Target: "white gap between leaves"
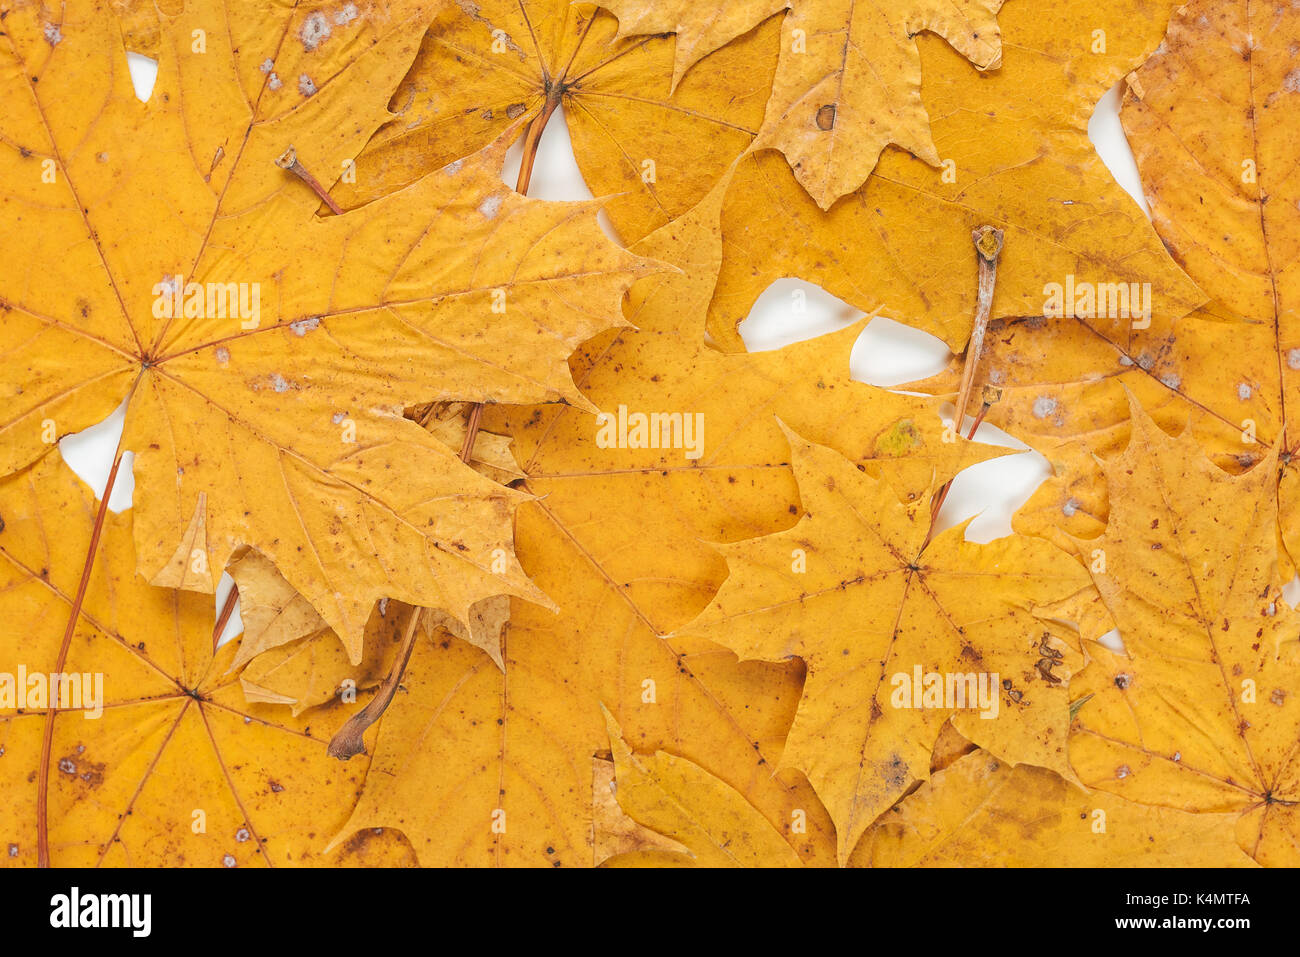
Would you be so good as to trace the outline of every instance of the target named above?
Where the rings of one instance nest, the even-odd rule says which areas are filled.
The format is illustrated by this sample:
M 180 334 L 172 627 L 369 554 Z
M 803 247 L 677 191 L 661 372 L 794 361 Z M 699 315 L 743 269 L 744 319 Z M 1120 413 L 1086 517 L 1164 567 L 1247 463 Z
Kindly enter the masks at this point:
M 59 440 L 60 452 L 65 462 L 93 491 L 97 500 L 102 499 L 124 426 L 126 405 L 125 399 L 105 420 L 78 433 L 70 434 Z M 124 453 L 108 504 L 109 511 L 117 514 L 131 507 L 134 489 L 133 464 L 134 453 L 128 450 Z
M 946 529 L 974 517 L 965 537 L 983 543 L 1010 533 L 1010 518 L 1048 476 L 1046 461 L 1036 453 L 1027 451 L 974 466 L 959 474 L 940 515 L 939 528 Z M 739 330 L 749 349 L 762 352 L 840 329 L 864 314 L 814 285 L 794 278 L 776 281 L 760 297 Z M 850 366 L 855 379 L 887 388 L 938 373 L 951 357 L 941 341 L 880 315 L 872 321 L 854 346 Z M 594 198 L 577 166 L 562 106 L 552 117 L 541 137 L 528 195 L 549 201 L 580 201 Z M 1120 185 L 1150 217 L 1135 161 L 1118 117 L 1123 80 L 1101 99 L 1087 129 L 1100 157 Z M 101 497 L 124 424 L 124 407 L 119 407 L 102 423 L 60 440 L 60 448 L 69 467 Z M 136 53 L 126 53 L 134 90 L 141 102 L 149 100 L 157 78 L 158 62 Z M 130 507 L 133 493 L 132 452 L 125 452 L 108 508 L 116 514 Z M 975 440 L 1020 449 L 1028 448 L 992 426 L 982 425 Z M 523 146 L 517 142 L 507 153 L 502 179 L 513 188 L 518 176 Z M 223 644 L 243 631 L 238 604 L 221 638 Z M 214 620 L 233 582 L 224 572 L 214 600 Z M 1300 598 L 1299 577 L 1283 591 L 1289 604 Z M 612 241 L 620 240 L 602 210 L 600 224 Z
M 141 102 L 147 102 L 150 98 L 157 79 L 158 69 L 158 61 L 140 54 L 128 51 L 126 54 L 129 71 L 135 94 Z
M 1011 534 L 1011 517 L 1051 474 L 1046 459 L 995 427 L 985 424 L 975 434 L 976 441 L 1023 450 L 1020 454 L 1005 456 L 968 468 L 957 476 L 938 518 L 937 528 L 940 532 L 973 518 L 965 538 L 982 543 Z M 812 283 L 787 278 L 772 283 L 759 298 L 738 331 L 750 351 L 770 350 L 840 329 L 863 317 L 863 313 Z M 851 367 L 853 378 L 879 387 L 891 388 L 941 372 L 953 356 L 939 339 L 879 315 L 869 323 L 852 350 Z M 1115 179 L 1150 217 L 1135 161 L 1118 117 L 1123 87 L 1123 80 L 1102 97 L 1089 123 L 1089 135 L 1100 157 Z
M 1139 170 L 1123 129 L 1119 114 L 1126 82 L 1122 79 L 1100 99 L 1089 122 L 1088 133 L 1101 159 L 1116 181 L 1136 202 L 1149 220 L 1151 213 L 1141 182 Z
M 983 424 L 975 434 L 975 441 L 1023 450 L 1020 454 L 984 462 L 963 471 L 955 479 L 935 526 L 938 533 L 973 518 L 964 535 L 969 540 L 983 543 L 1011 534 L 1010 519 L 1050 474 L 1046 459 L 994 426 Z M 750 351 L 768 351 L 841 329 L 862 318 L 865 314 L 814 284 L 791 278 L 775 281 L 765 290 L 738 329 Z M 953 355 L 940 339 L 882 316 L 875 317 L 855 342 L 849 366 L 853 379 L 886 389 L 936 374 L 947 366 Z M 947 406 L 945 421 L 950 421 L 952 408 Z
M 576 201 L 589 201 L 595 198 L 582 177 L 573 149 L 564 108 L 562 103 L 550 117 L 540 139 L 527 194 L 531 198 L 555 202 Z M 502 177 L 503 181 L 513 189 L 517 184 L 519 172 L 522 163 L 523 135 L 507 151 Z M 598 224 L 609 239 L 622 246 L 621 240 L 604 210 L 598 212 Z

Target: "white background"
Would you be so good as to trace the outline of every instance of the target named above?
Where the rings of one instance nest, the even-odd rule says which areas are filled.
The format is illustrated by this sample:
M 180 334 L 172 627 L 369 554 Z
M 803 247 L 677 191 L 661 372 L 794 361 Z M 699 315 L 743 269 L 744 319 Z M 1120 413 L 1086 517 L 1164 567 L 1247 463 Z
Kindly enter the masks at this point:
M 1050 474 L 1045 459 L 999 429 L 983 424 L 975 440 L 1027 450 L 1019 455 L 1006 456 L 969 468 L 958 476 L 940 514 L 940 528 L 947 528 L 975 515 L 966 538 L 983 543 L 1011 533 L 1010 517 Z M 816 286 L 799 280 L 785 279 L 774 283 L 759 299 L 739 330 L 750 351 L 768 350 L 843 328 L 864 314 Z M 890 387 L 940 372 L 952 356 L 940 340 L 882 317 L 874 319 L 856 343 L 851 359 L 853 378 L 878 386 Z M 549 200 L 575 200 L 592 198 L 577 168 L 563 116 L 553 116 L 540 142 L 529 191 L 531 197 Z M 1116 180 L 1149 217 L 1136 165 L 1117 116 L 1123 80 L 1100 102 L 1089 126 L 1090 139 Z M 71 468 L 101 496 L 123 426 L 124 411 L 121 407 L 103 423 L 60 441 L 61 452 Z M 155 61 L 128 53 L 132 78 L 139 98 L 147 100 L 157 73 Z M 128 449 L 108 504 L 113 512 L 129 509 L 134 485 Z M 509 155 L 502 179 L 513 186 L 518 170 L 520 149 L 517 145 Z M 242 626 L 237 611 L 223 632 L 223 643 L 241 632 Z M 805 309 L 798 314 L 791 308 L 793 289 L 805 290 Z M 224 574 L 214 609 L 214 618 L 232 583 Z

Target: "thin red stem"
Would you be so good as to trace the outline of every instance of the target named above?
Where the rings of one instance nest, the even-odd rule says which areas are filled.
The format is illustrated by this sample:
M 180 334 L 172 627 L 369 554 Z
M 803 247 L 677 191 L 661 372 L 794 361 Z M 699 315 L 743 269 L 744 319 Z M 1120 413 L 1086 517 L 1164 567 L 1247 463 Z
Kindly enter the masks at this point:
M 547 97 L 541 112 L 528 123 L 525 135 L 520 169 L 515 189 L 522 195 L 526 195 L 530 185 L 532 173 L 542 134 L 551 116 L 560 103 L 560 96 L 553 92 Z
M 393 698 L 404 674 L 412 654 L 422 610 L 416 607 L 408 607 L 409 617 L 401 646 L 388 674 L 374 697 L 363 709 L 352 716 L 334 736 L 328 745 L 327 752 L 330 756 L 343 760 L 364 752 L 364 732 L 383 715 Z
M 220 638 L 233 613 L 239 597 L 238 586 L 232 584 L 216 621 L 212 635 L 212 642 L 213 652 L 217 649 Z
M 932 502 L 932 517 L 931 526 L 925 544 L 928 545 L 933 536 L 939 514 L 955 480 L 950 480 L 941 487 Z M 991 408 L 991 404 L 985 402 L 974 420 L 966 436 L 966 440 L 971 440 Z
M 99 545 L 110 499 L 123 455 L 122 441 L 120 438 L 114 459 L 96 515 L 80 581 L 72 604 L 71 611 L 53 673 L 63 673 L 71 643 L 86 595 Z M 48 827 L 48 795 L 49 773 L 56 708 L 48 701 L 38 769 L 37 794 L 37 839 L 38 867 L 46 868 L 50 866 Z
M 276 161 L 277 165 L 296 176 L 312 189 L 325 203 L 335 215 L 341 215 L 343 210 L 322 185 L 302 164 L 298 159 L 294 149 L 291 145 Z

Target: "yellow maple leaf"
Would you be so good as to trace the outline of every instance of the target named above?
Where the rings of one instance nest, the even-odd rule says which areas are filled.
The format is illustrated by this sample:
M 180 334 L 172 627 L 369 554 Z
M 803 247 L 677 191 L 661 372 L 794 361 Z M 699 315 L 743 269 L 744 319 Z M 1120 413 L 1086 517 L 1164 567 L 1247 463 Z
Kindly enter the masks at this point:
M 769 824 L 738 792 L 694 763 L 661 751 L 645 758 L 634 753 L 622 736 L 621 727 L 604 707 L 615 771 L 615 796 L 624 813 L 640 824 L 681 844 L 693 865 L 708 867 L 799 867 L 802 863 L 783 835 Z
M 1137 804 L 1102 792 L 1090 794 L 1048 770 L 1028 765 L 1010 767 L 985 752 L 977 750 L 954 757 L 877 821 L 862 837 L 849 860 L 850 867 L 1250 867 L 1254 864 L 1236 845 L 1231 814 L 1198 814 Z M 616 778 L 610 786 L 626 817 L 613 820 L 610 844 L 620 853 L 607 866 L 797 867 L 780 835 L 735 791 L 693 763 L 664 752 L 640 757 L 623 742 L 617 723 L 608 715 Z M 640 825 L 638 833 L 626 835 L 628 818 Z M 613 842 L 624 834 L 621 847 Z
M 673 46 L 672 38 L 616 39 L 614 17 L 590 4 L 556 0 L 487 0 L 450 5 L 434 20 L 408 75 L 394 94 L 391 109 L 397 116 L 380 128 L 357 159 L 355 184 L 342 183 L 335 195 L 345 207 L 392 192 L 427 172 L 491 141 L 526 122 L 520 192 L 529 181 L 536 144 L 556 112 L 562 114 L 582 176 L 596 196 L 608 196 L 604 209 L 624 243 L 633 243 L 698 203 L 730 163 L 750 144 L 762 118 L 776 59 L 777 24 L 769 24 L 706 59 L 683 85 L 671 89 Z
M 780 661 L 799 656 L 809 671 L 782 762 L 805 772 L 835 820 L 842 863 L 869 825 L 929 771 L 931 752 L 942 727 L 951 718 L 965 736 L 1014 762 L 1029 762 L 1070 774 L 1065 752 L 1070 674 L 1082 664 L 1071 635 L 1039 611 L 1047 605 L 1069 601 L 1088 586 L 1086 573 L 1068 554 L 1039 540 L 1008 537 L 983 546 L 964 541 L 964 524 L 928 540 L 931 516 L 928 497 L 905 508 L 886 484 L 864 475 L 837 453 L 790 435 L 794 467 L 806 514 L 793 529 L 721 547 L 731 573 L 712 602 L 684 631 L 713 639 L 745 660 Z
M 1262 864 L 1294 865 L 1300 785 L 1295 746 L 1300 728 L 1300 657 L 1296 653 L 1297 614 L 1282 601 L 1278 574 L 1276 463 L 1273 454 L 1243 476 L 1227 475 L 1205 459 L 1188 431 L 1176 439 L 1167 435 L 1134 402 L 1131 440 L 1126 451 L 1104 463 L 1112 503 L 1104 536 L 1085 544 L 1103 559 L 1092 576 L 1120 630 L 1124 654 L 1098 646 L 1090 651 L 1094 661 L 1076 678 L 1075 693 L 1094 695 L 1078 714 L 1069 749 L 1071 763 L 1085 783 L 1135 801 L 1197 812 L 1238 814 L 1239 845 Z
M 1066 548 L 1075 549 L 1074 539 L 1097 537 L 1105 526 L 1108 509 L 1105 482 L 1097 459 L 1120 453 L 1130 440 L 1128 390 L 1165 431 L 1178 432 L 1187 427 L 1218 467 L 1237 473 L 1260 462 L 1276 429 L 1275 398 L 1269 395 L 1268 383 L 1277 366 L 1266 358 L 1272 351 L 1272 330 L 1264 324 L 1234 321 L 1225 312 L 1203 309 L 1172 322 L 1153 320 L 1151 327 L 1121 338 L 1101 334 L 1090 322 L 1036 318 L 1000 321 L 991 324 L 979 376 L 998 383 L 999 397 L 986 419 L 1045 455 L 1053 473 L 1012 520 L 1016 531 L 1050 538 Z M 961 362 L 953 362 L 942 374 L 904 386 L 910 390 L 942 396 L 956 391 L 962 373 Z
M 992 225 L 1005 235 L 991 315 L 995 319 L 1045 315 L 1047 284 L 1069 281 L 1150 284 L 1145 300 L 1157 321 L 1175 319 L 1197 309 L 1206 298 L 1172 260 L 1141 210 L 1116 183 L 1088 139 L 1088 123 L 1100 97 L 1157 46 L 1175 0 L 1064 0 L 1047 8 L 1028 2 L 1009 2 L 999 17 L 1006 55 L 1000 69 L 979 75 L 940 38 L 918 35 L 926 75 L 941 78 L 922 87 L 934 142 L 945 163 L 938 169 L 901 150 L 886 150 L 864 187 L 824 212 L 792 176 L 783 158 L 768 150 L 752 152 L 737 167 L 723 216 L 726 257 L 709 313 L 708 331 L 723 349 L 741 349 L 736 327 L 772 282 L 790 275 L 812 282 L 866 312 L 876 311 L 939 337 L 956 353 L 969 341 L 976 300 L 976 254 L 970 240 L 973 230 Z M 1098 331 L 1123 343 L 1131 332 L 1129 316 L 1117 316 L 1097 325 Z
M 1252 863 L 1234 843 L 1231 815 L 1195 814 L 1137 804 L 1103 793 L 1090 794 L 1045 769 L 1024 765 L 1013 768 L 978 750 L 939 771 L 885 815 L 864 836 L 850 861 L 855 865 L 885 867 L 1252 867 Z
M 136 549 L 142 575 L 156 584 L 211 592 L 228 558 L 247 545 L 262 551 L 323 616 L 359 662 L 361 634 L 375 599 L 386 596 L 444 609 L 461 619 L 479 599 L 507 592 L 544 601 L 513 560 L 511 514 L 522 496 L 480 477 L 401 412 L 428 400 L 584 402 L 568 375 L 567 356 L 579 342 L 621 321 L 620 304 L 627 286 L 650 267 L 604 239 L 592 204 L 545 204 L 516 195 L 498 178 L 505 142 L 346 215 L 317 217 L 318 198 L 292 171 L 331 183 L 388 115 L 387 100 L 415 55 L 431 9 L 406 0 L 366 8 L 316 4 L 294 8 L 195 0 L 164 26 L 158 83 L 148 104 L 131 97 L 119 30 L 108 0 L 76 0 L 58 9 L 8 2 L 0 58 L 1 136 L 10 145 L 0 157 L 0 326 L 10 347 L 0 360 L 7 416 L 0 434 L 0 472 L 12 472 L 127 401 L 123 447 L 136 451 Z
M 95 516 L 94 496 L 64 465 L 56 450 L 23 472 L 0 480 L 0 780 L 6 798 L 0 816 L 0 863 L 30 867 L 38 861 L 38 819 L 47 822 L 49 860 L 54 866 L 227 867 L 254 865 L 338 866 L 348 859 L 321 854 L 329 829 L 340 824 L 364 777 L 365 763 L 342 765 L 325 754 L 336 705 L 293 720 L 280 709 L 246 704 L 230 666 L 236 645 L 214 651 L 212 598 L 148 585 L 136 576 L 129 515 L 108 515 L 82 612 L 64 661 L 59 654 Z M 387 864 L 403 861 L 410 850 L 398 839 L 353 846 L 352 863 Z
M 644 278 L 633 289 L 627 315 L 636 327 L 606 334 L 585 345 L 570 362 L 584 395 L 607 414 L 599 419 L 546 408 L 492 410 L 484 419 L 491 431 L 510 435 L 533 502 L 519 512 L 520 560 L 561 609 L 559 616 L 515 601 L 503 650 L 504 676 L 487 659 L 448 641 L 418 642 L 402 683 L 411 693 L 397 697 L 374 737 L 375 770 L 343 835 L 371 826 L 398 827 L 410 838 L 423 863 L 572 864 L 593 860 L 590 760 L 609 743 L 599 703 L 607 704 L 637 751 L 668 750 L 722 778 L 776 827 L 786 826 L 797 808 L 806 813 L 807 832 L 789 842 L 806 861 L 828 860 L 834 853 L 828 820 L 811 788 L 796 774 L 773 775 L 802 679 L 800 664 L 742 663 L 705 638 L 660 638 L 696 615 L 726 572 L 708 541 L 745 538 L 788 527 L 799 513 L 788 449 L 777 414 L 891 481 L 901 497 L 919 501 L 931 484 L 1003 451 L 962 441 L 947 443 L 931 402 L 852 382 L 847 362 L 860 325 L 766 354 L 724 355 L 705 344 L 699 325 L 722 259 L 719 186 L 706 202 L 634 247 L 637 253 L 670 263 L 680 270 Z M 678 423 L 653 444 L 619 435 L 618 422 L 653 413 Z M 490 827 L 493 812 L 501 812 L 500 831 Z
M 1183 347 L 1211 359 L 1194 365 L 1193 374 L 1213 379 L 1215 399 L 1237 391 L 1239 404 L 1260 391 L 1264 414 L 1238 406 L 1229 420 L 1265 448 L 1281 443 L 1281 502 L 1283 534 L 1293 565 L 1300 556 L 1300 463 L 1295 456 L 1300 443 L 1292 417 L 1300 387 L 1300 271 L 1294 266 L 1300 251 L 1300 187 L 1291 175 L 1300 133 L 1292 117 L 1300 101 L 1294 49 L 1300 38 L 1300 10 L 1286 3 L 1212 4 L 1197 0 L 1180 9 L 1161 48 L 1130 79 L 1121 116 L 1144 181 L 1155 227 L 1176 260 L 1209 295 L 1256 328 L 1245 330 L 1223 349 L 1193 340 Z M 1225 354 L 1250 362 L 1248 375 L 1231 378 L 1222 375 Z M 1256 460 L 1260 449 L 1238 449 Z
M 1176 260 L 1207 293 L 1242 317 L 1274 322 L 1283 348 L 1300 346 L 1296 325 L 1300 299 L 1300 280 L 1292 264 L 1300 237 L 1300 188 L 1289 175 L 1299 132 L 1289 116 L 1298 97 L 1294 45 L 1300 34 L 1300 11 L 1288 3 L 1220 3 L 1192 0 L 1172 19 L 1164 43 L 1128 80 L 1121 117 L 1139 167 L 1155 225 Z M 1289 366 L 1283 373 L 1293 378 L 1297 370 Z
M 620 36 L 664 32 L 678 35 L 674 84 L 702 57 L 780 10 L 788 10 L 782 24 L 781 53 L 771 96 L 754 148 L 775 148 L 785 155 L 796 177 L 823 211 L 864 184 L 887 145 L 895 144 L 935 167 L 942 162 L 930 134 L 929 118 L 921 96 L 922 62 L 915 36 L 927 30 L 941 36 L 981 71 L 998 68 L 1002 56 L 997 14 L 1004 0 L 910 0 L 887 3 L 856 3 L 851 0 L 752 0 L 718 7 L 689 0 L 607 0 L 618 19 Z
M 1235 474 L 1254 467 L 1280 442 L 1280 518 L 1290 566 L 1300 551 L 1296 513 L 1297 441 L 1290 423 L 1300 372 L 1300 329 L 1295 318 L 1300 289 L 1292 263 L 1300 231 L 1300 194 L 1286 174 L 1300 138 L 1287 106 L 1296 99 L 1290 50 L 1300 33 L 1296 10 L 1281 4 L 1253 10 L 1241 4 L 1191 3 L 1174 17 L 1163 45 L 1130 77 L 1121 115 L 1136 157 L 1156 229 L 1176 260 L 1215 302 L 1181 319 L 1155 311 L 1149 328 L 1118 335 L 1084 316 L 1068 322 L 1012 319 L 991 335 L 997 344 L 985 352 L 986 375 L 1003 390 L 988 419 L 1046 455 L 1055 474 L 1017 517 L 1016 529 L 1035 534 L 1092 538 L 1101 533 L 1107 518 L 1106 488 L 1096 458 L 1119 454 L 1129 441 L 1127 388 L 1165 432 L 1176 433 L 1188 428 L 1216 465 Z M 957 369 L 910 388 L 941 393 L 955 388 Z

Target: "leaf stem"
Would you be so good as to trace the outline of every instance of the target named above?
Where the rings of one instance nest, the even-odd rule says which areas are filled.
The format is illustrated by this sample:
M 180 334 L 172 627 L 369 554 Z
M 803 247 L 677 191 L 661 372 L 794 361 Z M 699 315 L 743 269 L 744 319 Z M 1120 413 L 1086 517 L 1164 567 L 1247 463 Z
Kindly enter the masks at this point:
M 332 198 L 317 179 L 301 164 L 297 157 L 295 149 L 291 144 L 280 157 L 275 160 L 276 165 L 295 175 L 309 186 L 325 203 L 335 215 L 341 215 L 344 211 Z
M 931 525 L 923 548 L 929 544 L 933 537 L 939 514 L 955 480 L 949 480 L 940 489 L 933 498 L 931 505 Z M 994 403 L 991 399 L 986 398 L 965 437 L 968 441 L 971 440 Z
M 217 648 L 220 638 L 233 612 L 238 600 L 239 595 L 238 586 L 233 584 L 227 595 L 216 621 L 212 635 L 212 643 L 214 654 Z
M 975 383 L 995 291 L 997 272 L 1004 236 L 1003 231 L 991 226 L 983 226 L 973 231 L 972 236 L 977 253 L 979 269 L 976 306 L 973 329 L 966 351 L 962 377 L 955 403 L 952 429 L 960 434 Z M 931 523 L 922 551 L 933 538 L 939 513 L 952 487 L 951 479 L 935 494 L 931 504 Z M 996 399 L 986 394 L 985 400 L 966 437 L 971 440 Z
M 990 317 L 999 259 L 1003 245 L 1003 232 L 991 226 L 983 226 L 973 232 L 973 238 L 978 255 L 979 268 L 977 302 L 973 329 L 966 351 L 962 380 L 955 402 L 953 425 L 955 431 L 960 431 L 973 390 L 988 322 Z
M 562 100 L 558 90 L 552 89 L 548 94 L 542 109 L 529 123 L 524 134 L 523 153 L 515 190 L 522 195 L 526 195 L 530 185 L 532 173 L 541 137 L 550 118 Z
M 360 711 L 353 715 L 331 739 L 327 752 L 330 756 L 343 760 L 364 752 L 364 732 L 382 716 L 391 702 L 404 674 L 413 650 L 421 613 L 419 608 L 409 607 L 410 616 L 397 657 L 374 698 Z
M 124 452 L 122 441 L 126 434 L 123 429 L 96 515 L 80 580 L 72 604 L 71 611 L 54 668 L 54 673 L 63 673 L 71 643 L 86 595 L 99 545 L 110 499 Z M 56 708 L 52 701 L 47 703 L 46 720 L 44 726 L 38 770 L 37 793 L 37 841 L 38 867 L 48 868 L 50 864 L 48 830 L 48 797 L 49 773 Z

